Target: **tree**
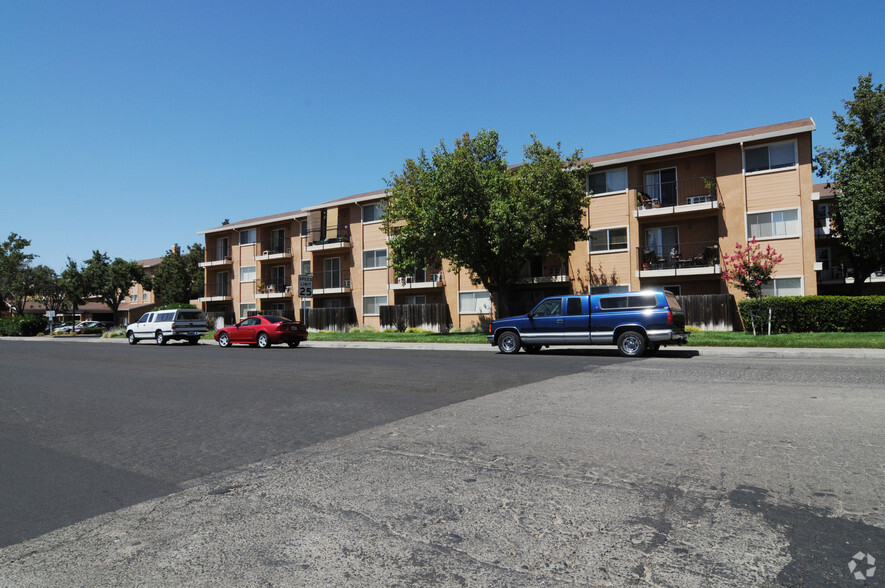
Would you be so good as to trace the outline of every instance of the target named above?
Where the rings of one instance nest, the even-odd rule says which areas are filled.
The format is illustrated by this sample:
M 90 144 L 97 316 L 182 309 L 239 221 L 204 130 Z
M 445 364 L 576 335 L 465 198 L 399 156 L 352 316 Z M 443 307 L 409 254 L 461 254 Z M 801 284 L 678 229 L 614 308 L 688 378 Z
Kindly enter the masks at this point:
M 465 133 L 450 152 L 443 141 L 429 156 L 422 150 L 416 159 L 406 159 L 400 174 L 391 174 L 383 225 L 390 236 L 391 261 L 397 275 L 406 275 L 414 269 L 442 259 L 451 262 L 453 271 L 468 270 L 475 284 L 482 284 L 497 301 L 498 313 L 506 315 L 513 306 L 514 289 L 521 267 L 533 258 L 553 256 L 566 260 L 576 241 L 587 240 L 587 234 L 582 222 L 588 201 L 583 180 L 589 167 L 578 165 L 580 150 L 564 160 L 558 143 L 555 147 L 542 145 L 533 134 L 532 142 L 524 147 L 524 163 L 519 166 L 509 168 L 496 131 L 482 129 L 473 137 Z
M 203 247 L 196 243 L 188 247 L 188 253 L 183 256 L 177 247 L 167 251 L 151 279 L 151 286 L 157 299 L 165 304 L 178 303 L 187 303 L 192 299 L 201 296 L 203 292 L 203 272 L 199 265 L 204 259 Z
M 74 314 L 76 314 L 80 304 L 82 304 L 88 294 L 84 278 L 75 261 L 68 257 L 66 266 L 61 275 L 60 284 L 64 292 L 65 299 L 70 303 Z
M 770 283 L 775 265 L 783 261 L 783 256 L 779 254 L 768 244 L 763 252 L 755 236 L 744 246 L 737 242 L 733 255 L 722 253 L 722 279 L 732 282 L 747 294 L 748 298 L 761 298 L 763 285 Z
M 832 177 L 835 189 L 836 206 L 833 219 L 834 227 L 842 244 L 847 248 L 854 271 L 854 293 L 859 295 L 863 284 L 872 272 L 885 265 L 885 92 L 882 85 L 873 86 L 871 74 L 858 77 L 853 100 L 844 100 L 846 115 L 842 116 L 834 112 L 835 133 L 839 146 L 831 148 L 818 148 L 815 160 L 818 166 L 817 173 L 820 177 Z
M 118 307 L 126 298 L 133 283 L 139 283 L 145 279 L 144 268 L 135 261 L 126 261 L 118 257 L 111 261 L 107 255 L 95 250 L 92 257 L 86 261 L 81 272 L 86 291 L 90 295 L 97 296 L 112 309 L 115 323 L 118 319 Z
M 63 283 L 55 270 L 44 265 L 39 265 L 34 268 L 33 283 L 35 298 L 41 302 L 47 310 L 53 310 L 59 315 L 66 305 L 66 294 Z
M 30 241 L 12 232 L 0 246 L 0 300 L 10 306 L 14 314 L 21 315 L 24 311 L 24 303 L 33 291 L 33 278 L 30 264 L 37 256 L 31 253 L 25 253 L 25 249 L 31 245 Z

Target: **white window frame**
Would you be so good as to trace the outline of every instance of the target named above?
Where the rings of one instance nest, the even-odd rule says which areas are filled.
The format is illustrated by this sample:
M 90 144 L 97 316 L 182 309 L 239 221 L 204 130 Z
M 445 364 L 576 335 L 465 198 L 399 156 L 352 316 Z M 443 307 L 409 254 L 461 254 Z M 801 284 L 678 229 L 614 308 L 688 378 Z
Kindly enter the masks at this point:
M 238 245 L 251 245 L 257 243 L 257 228 L 252 228 L 242 229 L 238 231 Z M 252 239 L 244 241 L 244 237 L 246 239 Z
M 301 275 L 311 275 L 311 261 L 312 260 L 308 259 L 301 260 L 300 271 Z
M 801 216 L 798 208 L 788 208 L 784 209 L 779 209 L 760 211 L 747 212 L 745 216 L 746 230 L 747 239 L 751 239 L 755 236 L 757 241 L 765 241 L 783 239 L 788 239 L 801 237 L 802 233 L 801 220 Z M 785 213 L 783 212 L 795 212 L 796 216 L 795 222 L 796 224 L 796 233 L 775 234 L 768 236 L 753 235 L 750 233 L 752 224 L 749 217 L 751 216 L 770 215 L 770 225 L 775 228 L 778 224 L 786 222 L 782 220 L 775 223 L 773 215 Z
M 307 237 L 308 233 L 308 220 L 306 219 L 301 219 L 299 222 L 299 232 L 301 237 Z
M 361 221 L 363 224 L 378 223 L 383 220 L 384 208 L 383 202 L 379 201 L 374 203 L 363 205 L 361 207 Z M 365 219 L 367 210 L 373 210 L 372 217 L 370 220 Z
M 780 277 L 773 278 L 771 282 L 762 286 L 762 294 L 765 296 L 803 296 L 805 291 L 804 286 L 804 280 L 802 276 L 778 276 Z M 778 290 L 778 283 L 786 281 L 787 280 L 799 280 L 798 292 L 794 293 L 787 293 L 781 294 Z
M 382 269 L 387 269 L 388 252 L 386 248 L 379 249 L 363 250 L 363 270 Z M 383 265 L 379 265 L 379 252 L 383 252 Z M 371 259 L 370 259 L 366 256 L 371 256 Z M 371 260 L 371 266 L 369 263 Z
M 467 291 L 458 291 L 458 309 L 459 315 L 482 315 L 491 313 L 491 298 L 490 293 L 486 290 L 471 290 Z M 469 297 L 473 298 L 473 302 L 469 310 L 465 309 L 464 298 Z M 478 304 L 476 303 L 485 300 L 487 304 Z
M 791 139 L 793 140 L 773 142 L 759 145 L 745 146 L 742 151 L 742 162 L 744 174 L 748 176 L 770 173 L 788 170 L 794 170 L 798 168 L 798 147 L 796 139 Z M 780 146 L 788 144 L 792 144 L 793 150 L 793 163 L 789 165 L 771 168 L 770 148 L 773 146 Z M 747 171 L 746 158 L 746 152 L 749 150 L 761 149 L 762 148 L 769 148 L 769 166 L 764 169 L 760 169 L 752 171 Z
M 244 283 L 252 282 L 256 281 L 257 270 L 257 266 L 241 266 L 239 269 L 239 282 Z M 251 279 L 249 278 L 251 273 Z
M 607 170 L 595 172 L 591 172 L 587 174 L 586 183 L 586 190 L 589 194 L 591 190 L 590 185 L 590 177 L 596 175 L 605 174 L 606 191 L 591 194 L 594 196 L 598 196 L 611 194 L 622 193 L 627 190 L 627 167 L 620 167 Z M 610 174 L 614 174 L 616 172 L 623 175 L 623 188 L 618 187 L 614 189 L 610 189 L 613 182 L 610 181 Z
M 612 252 L 621 252 L 629 250 L 629 228 L 626 226 L 612 226 L 614 227 L 592 228 L 588 231 L 588 251 L 590 255 L 602 254 Z M 625 234 L 626 240 L 623 248 L 612 249 L 610 233 L 613 230 L 621 230 L 621 229 L 625 230 Z M 592 248 L 593 240 L 590 235 L 593 233 L 603 232 L 604 230 L 606 237 L 606 249 L 602 250 L 593 250 Z
M 363 296 L 363 316 L 376 316 L 380 315 L 380 307 L 388 304 L 388 295 L 372 295 L 368 296 Z M 368 306 L 369 302 L 374 300 L 374 311 L 370 313 Z
M 243 320 L 243 319 L 247 318 L 247 312 L 257 310 L 256 303 L 252 302 L 250 303 L 239 303 L 239 320 Z

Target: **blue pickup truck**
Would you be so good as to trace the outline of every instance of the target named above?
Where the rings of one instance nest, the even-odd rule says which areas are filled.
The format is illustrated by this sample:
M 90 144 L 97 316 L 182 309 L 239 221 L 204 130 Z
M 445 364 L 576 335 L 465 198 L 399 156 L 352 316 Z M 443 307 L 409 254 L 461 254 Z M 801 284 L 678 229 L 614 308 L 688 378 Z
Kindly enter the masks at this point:
M 543 346 L 560 345 L 617 345 L 621 356 L 634 357 L 657 351 L 661 345 L 686 343 L 689 335 L 685 330 L 685 315 L 675 296 L 667 291 L 641 291 L 593 295 L 565 295 L 546 298 L 539 302 L 532 311 L 524 315 L 494 320 L 489 326 L 488 341 L 506 354 L 517 353 L 522 347 L 529 353 L 537 353 Z

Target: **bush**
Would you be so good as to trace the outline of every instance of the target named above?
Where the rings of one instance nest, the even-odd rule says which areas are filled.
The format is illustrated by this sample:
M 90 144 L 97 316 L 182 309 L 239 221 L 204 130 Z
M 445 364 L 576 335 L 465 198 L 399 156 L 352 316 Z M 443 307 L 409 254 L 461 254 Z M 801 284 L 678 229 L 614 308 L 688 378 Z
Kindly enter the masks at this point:
M 164 305 L 154 309 L 158 311 L 161 310 L 188 309 L 194 309 L 198 308 L 194 305 L 189 303 L 174 303 L 170 304 Z
M 862 332 L 885 331 L 885 296 L 810 296 L 806 297 L 767 297 L 756 299 L 746 299 L 739 302 L 738 306 L 745 332 L 752 332 L 755 324 L 755 331 L 768 333 L 769 309 L 771 312 L 771 333 L 812 332 Z
M 43 332 L 48 323 L 46 318 L 42 316 L 30 315 L 19 316 L 0 319 L 0 335 L 9 336 L 35 336 Z

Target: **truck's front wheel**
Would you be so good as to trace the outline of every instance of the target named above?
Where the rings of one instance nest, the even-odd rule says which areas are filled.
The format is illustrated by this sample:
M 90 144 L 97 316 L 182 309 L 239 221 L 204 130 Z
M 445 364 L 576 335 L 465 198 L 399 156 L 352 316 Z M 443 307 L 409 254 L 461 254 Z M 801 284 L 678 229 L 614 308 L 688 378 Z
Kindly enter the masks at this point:
M 512 354 L 518 352 L 521 346 L 521 341 L 519 336 L 516 332 L 510 331 L 506 331 L 499 336 L 498 343 L 499 350 L 503 353 L 508 354 Z
M 619 337 L 617 343 L 618 349 L 620 354 L 625 357 L 635 357 L 642 356 L 645 352 L 647 344 L 645 336 L 641 332 L 629 330 L 622 333 Z

